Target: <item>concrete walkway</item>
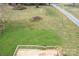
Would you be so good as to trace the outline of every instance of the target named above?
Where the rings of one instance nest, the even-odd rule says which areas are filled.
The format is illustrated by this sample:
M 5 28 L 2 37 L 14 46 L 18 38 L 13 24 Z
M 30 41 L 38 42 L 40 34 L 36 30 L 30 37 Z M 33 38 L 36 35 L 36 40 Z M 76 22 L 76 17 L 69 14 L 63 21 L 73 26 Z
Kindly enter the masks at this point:
M 70 21 L 71 21 L 79 27 L 79 19 L 78 19 L 70 13 L 64 9 L 55 4 L 50 4 L 61 12 L 67 17 L 68 17 Z

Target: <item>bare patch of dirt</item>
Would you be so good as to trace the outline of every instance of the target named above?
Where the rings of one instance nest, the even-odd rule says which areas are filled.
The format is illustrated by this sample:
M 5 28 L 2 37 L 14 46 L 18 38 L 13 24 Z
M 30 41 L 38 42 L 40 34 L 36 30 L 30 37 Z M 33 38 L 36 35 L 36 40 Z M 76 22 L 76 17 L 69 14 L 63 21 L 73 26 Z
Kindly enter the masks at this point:
M 47 49 L 43 50 L 39 49 L 18 49 L 17 54 L 16 52 L 16 56 L 62 56 L 63 55 L 62 51 L 55 49 Z

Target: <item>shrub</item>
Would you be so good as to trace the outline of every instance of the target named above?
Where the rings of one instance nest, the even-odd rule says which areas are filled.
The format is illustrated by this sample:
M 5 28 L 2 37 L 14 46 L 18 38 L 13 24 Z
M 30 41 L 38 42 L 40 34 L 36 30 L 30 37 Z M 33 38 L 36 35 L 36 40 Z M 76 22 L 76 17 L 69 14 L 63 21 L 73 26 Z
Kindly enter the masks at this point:
M 23 10 L 27 8 L 20 4 L 17 5 L 13 7 L 15 8 L 12 9 L 17 10 Z
M 36 4 L 36 8 L 39 8 L 39 4 L 37 2 Z

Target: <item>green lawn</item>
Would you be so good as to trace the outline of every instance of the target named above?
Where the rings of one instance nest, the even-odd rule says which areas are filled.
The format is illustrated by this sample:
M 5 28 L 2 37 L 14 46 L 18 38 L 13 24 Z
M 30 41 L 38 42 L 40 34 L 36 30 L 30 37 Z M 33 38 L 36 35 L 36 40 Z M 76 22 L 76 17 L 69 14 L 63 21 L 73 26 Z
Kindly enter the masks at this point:
M 0 37 L 0 55 L 13 55 L 14 52 L 17 45 L 22 45 L 20 44 L 24 45 L 22 44 L 27 45 L 45 45 L 54 46 L 58 46 L 62 47 L 66 54 L 69 55 L 79 55 L 78 51 L 79 47 L 79 35 L 78 37 L 79 33 L 79 28 L 65 17 L 65 16 L 56 9 L 50 6 L 43 6 L 39 8 L 36 8 L 32 6 L 27 6 L 27 9 L 23 10 L 13 10 L 9 7 L 5 7 L 8 9 L 5 11 L 4 18 L 5 19 L 9 22 L 7 23 L 6 24 L 6 30 Z M 39 21 L 33 22 L 30 21 L 33 16 L 37 16 L 37 15 L 42 17 L 43 19 Z M 77 50 L 74 50 L 75 49 Z M 75 52 L 72 52 L 73 51 Z
M 15 49 L 17 45 L 22 45 L 20 44 L 24 45 L 22 44 L 27 45 L 50 45 L 48 46 L 53 45 L 51 46 L 60 45 L 62 44 L 62 38 L 57 35 L 58 34 L 53 31 L 45 30 L 35 30 L 34 28 L 34 30 L 27 28 L 22 28 L 18 29 L 20 28 L 16 29 L 15 31 L 7 31 L 5 32 L 3 37 L 1 37 L 0 44 L 0 55 L 12 55 L 13 54 Z M 60 42 L 61 42 L 61 43 L 60 44 Z

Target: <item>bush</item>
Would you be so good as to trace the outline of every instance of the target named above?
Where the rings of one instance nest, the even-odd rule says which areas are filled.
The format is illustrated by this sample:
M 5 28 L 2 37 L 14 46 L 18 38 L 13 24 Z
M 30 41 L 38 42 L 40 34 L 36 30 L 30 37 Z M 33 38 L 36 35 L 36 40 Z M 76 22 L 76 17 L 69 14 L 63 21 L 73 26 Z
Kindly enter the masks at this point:
M 17 10 L 23 10 L 27 8 L 20 4 L 17 5 L 13 7 L 15 8 L 12 9 Z

